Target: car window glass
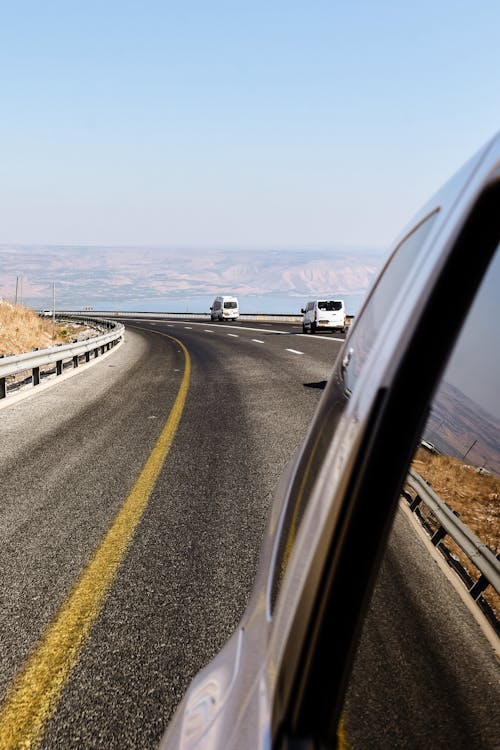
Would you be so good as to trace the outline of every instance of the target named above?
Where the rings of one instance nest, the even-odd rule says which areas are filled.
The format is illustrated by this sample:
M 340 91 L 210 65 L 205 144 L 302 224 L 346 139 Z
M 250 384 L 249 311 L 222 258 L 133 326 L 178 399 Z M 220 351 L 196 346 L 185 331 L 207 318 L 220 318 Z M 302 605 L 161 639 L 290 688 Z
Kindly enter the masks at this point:
M 499 380 L 500 364 L 499 308 L 500 276 L 500 262 L 497 256 L 481 286 L 481 294 L 474 302 L 454 353 L 449 363 L 439 389 L 433 403 L 424 438 L 435 445 L 440 452 L 461 458 L 475 466 L 491 470 L 500 476 L 500 384 Z
M 353 388 L 362 365 L 370 349 L 378 328 L 392 304 L 404 278 L 415 261 L 433 225 L 438 213 L 436 210 L 426 218 L 401 242 L 393 253 L 380 280 L 375 288 L 362 313 L 362 319 L 347 344 L 352 359 L 342 368 L 345 390 L 341 397 L 337 393 L 335 403 L 331 403 L 330 426 L 332 430 L 344 407 L 345 399 Z M 277 553 L 271 588 L 271 609 L 274 608 L 304 510 L 303 498 L 308 496 L 302 484 L 300 489 L 292 495 L 283 515 L 283 524 L 277 547 Z M 315 303 L 311 301 L 305 309 L 309 310 Z M 318 302 L 318 307 L 323 303 Z
M 468 527 L 497 555 L 500 551 L 500 334 L 498 324 L 500 317 L 500 258 L 498 252 L 483 281 L 480 292 L 473 305 L 435 396 L 421 441 L 412 465 L 412 472 L 422 476 L 430 488 L 462 518 Z M 459 557 L 464 554 L 455 547 L 452 554 Z
M 351 747 L 374 747 L 374 726 L 385 726 L 387 706 L 391 706 L 391 726 L 411 726 L 417 738 L 425 725 L 418 704 L 410 699 L 412 689 L 424 693 L 430 706 L 439 701 L 448 705 L 449 721 L 445 729 L 440 727 L 435 746 L 450 747 L 494 747 L 487 741 L 474 743 L 464 735 L 467 725 L 456 708 L 461 690 L 458 671 L 466 670 L 472 690 L 462 709 L 478 713 L 483 699 L 498 706 L 499 687 L 497 665 L 493 648 L 482 651 L 492 657 L 475 655 L 481 633 L 467 611 L 476 607 L 498 633 L 500 614 L 500 597 L 481 575 L 476 563 L 489 554 L 492 569 L 500 552 L 500 359 L 500 256 L 498 251 L 483 281 L 431 403 L 431 408 L 404 487 L 400 512 L 396 515 L 355 660 L 344 707 L 344 726 Z M 407 614 L 399 614 L 398 633 L 393 632 L 388 609 L 399 607 L 402 599 Z M 399 660 L 384 659 L 384 644 L 399 639 Z M 467 621 L 473 650 L 464 650 L 464 641 L 461 635 Z M 457 529 L 465 534 L 467 551 L 456 541 Z M 393 747 L 404 746 L 404 737 L 391 736 Z M 437 566 L 428 549 L 443 563 Z
M 352 391 L 357 380 L 363 364 L 367 357 L 378 332 L 384 321 L 405 277 L 419 256 L 419 252 L 423 246 L 432 228 L 438 214 L 437 210 L 418 225 L 399 245 L 396 249 L 362 312 L 362 324 L 354 329 L 348 343 L 348 350 L 345 357 L 343 370 L 345 386 L 348 392 Z
M 328 312 L 341 310 L 342 306 L 342 303 L 338 301 L 322 301 L 318 303 L 319 310 L 330 311 Z

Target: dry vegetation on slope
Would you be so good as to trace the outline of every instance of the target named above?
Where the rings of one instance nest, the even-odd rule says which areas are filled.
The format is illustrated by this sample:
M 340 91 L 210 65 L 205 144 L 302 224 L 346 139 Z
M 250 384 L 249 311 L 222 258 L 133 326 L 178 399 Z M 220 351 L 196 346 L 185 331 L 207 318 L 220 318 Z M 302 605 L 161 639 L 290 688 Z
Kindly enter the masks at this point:
M 496 475 L 482 472 L 477 467 L 468 465 L 458 459 L 448 455 L 436 455 L 423 448 L 419 448 L 412 465 L 415 471 L 427 481 L 435 492 L 460 518 L 495 555 L 500 554 L 500 478 Z M 490 587 L 484 596 L 500 619 L 500 597 Z M 469 564 L 458 545 L 449 542 L 450 548 L 474 578 L 478 574 Z
M 446 455 L 434 455 L 424 449 L 420 448 L 413 463 L 415 470 L 424 477 L 441 499 L 457 512 L 464 523 L 495 553 L 500 552 L 500 478 L 492 474 L 478 472 L 476 467 L 466 465 L 459 459 Z
M 71 326 L 66 323 L 57 323 L 53 331 L 52 318 L 43 318 L 31 309 L 5 301 L 0 302 L 0 354 L 18 354 L 30 351 L 35 348 L 41 349 L 50 347 L 60 343 L 64 343 L 70 340 L 74 329 L 79 327 Z

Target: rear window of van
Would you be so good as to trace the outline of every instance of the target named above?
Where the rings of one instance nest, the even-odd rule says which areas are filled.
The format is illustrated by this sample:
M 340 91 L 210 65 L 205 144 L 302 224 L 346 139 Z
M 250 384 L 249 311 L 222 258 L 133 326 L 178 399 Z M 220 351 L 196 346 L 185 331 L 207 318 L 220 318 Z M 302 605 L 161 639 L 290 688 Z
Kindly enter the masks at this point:
M 318 301 L 318 309 L 325 311 L 337 311 L 342 309 L 342 301 L 331 300 L 333 301 Z
M 227 309 L 233 309 L 237 308 L 237 303 L 233 301 L 228 301 L 224 302 L 224 308 Z

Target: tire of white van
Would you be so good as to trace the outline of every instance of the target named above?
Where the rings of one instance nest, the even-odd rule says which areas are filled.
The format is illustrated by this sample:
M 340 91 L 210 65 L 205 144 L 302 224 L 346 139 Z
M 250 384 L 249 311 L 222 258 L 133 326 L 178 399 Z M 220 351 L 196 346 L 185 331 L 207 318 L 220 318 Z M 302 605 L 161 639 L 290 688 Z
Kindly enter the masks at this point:
M 311 323 L 310 326 L 310 332 L 311 334 L 315 334 L 317 330 L 317 327 L 315 323 Z
M 307 333 L 307 329 L 304 323 L 302 325 L 302 330 L 303 334 L 306 334 Z

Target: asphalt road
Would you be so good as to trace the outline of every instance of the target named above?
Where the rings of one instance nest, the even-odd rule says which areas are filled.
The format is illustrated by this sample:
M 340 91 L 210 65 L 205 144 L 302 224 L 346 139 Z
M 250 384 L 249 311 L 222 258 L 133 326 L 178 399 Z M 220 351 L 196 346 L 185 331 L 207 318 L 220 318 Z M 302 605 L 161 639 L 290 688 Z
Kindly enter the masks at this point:
M 277 479 L 305 435 L 343 338 L 331 334 L 304 337 L 298 325 L 216 324 L 178 321 L 128 324 L 124 344 L 104 360 L 80 371 L 76 377 L 2 409 L 0 430 L 0 693 L 15 707 L 0 715 L 0 748 L 18 747 L 25 736 L 35 737 L 39 725 L 40 748 L 154 748 L 190 680 L 227 639 L 243 612 L 256 570 L 259 548 Z M 348 728 L 355 747 L 490 748 L 498 737 L 498 675 L 486 643 L 467 662 L 463 691 L 446 695 L 446 677 L 461 671 L 457 658 L 449 668 L 441 640 L 456 644 L 463 635 L 477 643 L 482 638 L 472 618 L 467 618 L 467 634 L 457 633 L 457 622 L 451 623 L 450 633 L 440 631 L 438 639 L 423 628 L 450 628 L 431 584 L 427 582 L 429 562 L 405 519 L 398 519 L 394 552 L 385 562 L 349 697 L 350 717 Z M 54 663 L 67 677 L 48 702 L 31 694 L 37 681 L 26 665 L 40 657 L 40 641 L 52 621 L 60 623 L 57 637 L 45 643 L 43 679 Z M 97 559 L 96 550 L 106 549 L 86 593 L 92 600 L 74 624 L 67 605 Z M 406 699 L 389 704 L 371 687 L 387 673 L 401 699 L 402 663 L 410 662 L 415 680 L 409 685 L 405 676 Z M 421 695 L 415 686 L 423 670 L 434 660 L 436 672 L 424 683 L 436 686 L 430 695 Z M 133 503 L 134 522 L 127 515 L 114 537 L 106 536 L 122 506 Z M 445 602 L 462 622 L 464 607 L 453 591 Z M 465 717 L 477 723 L 477 736 L 464 735 Z M 418 571 L 412 592 L 404 570 Z M 468 707 L 462 722 L 447 717 Z M 90 624 L 82 642 L 72 634 Z M 156 444 L 164 452 L 147 461 Z M 154 480 L 143 478 L 151 463 Z M 428 652 L 424 660 L 418 650 L 423 642 Z M 371 712 L 362 720 L 359 705 Z M 417 733 L 411 742 L 411 735 L 417 717 Z
M 168 456 L 124 558 L 42 740 L 42 748 L 151 748 L 157 743 L 169 717 L 192 676 L 225 641 L 242 614 L 254 576 L 260 542 L 277 479 L 305 433 L 340 344 L 332 337 L 313 341 L 297 337 L 250 331 L 236 338 L 235 327 L 162 324 L 150 327 L 182 339 L 189 353 L 192 370 L 184 410 Z M 63 383 L 1 410 L 0 471 L 2 486 L 0 565 L 2 607 L 0 614 L 0 689 L 4 694 L 85 567 L 132 488 L 166 422 L 176 398 L 185 371 L 185 356 L 178 343 L 158 333 L 137 333 L 128 328 L 124 344 L 114 354 Z

